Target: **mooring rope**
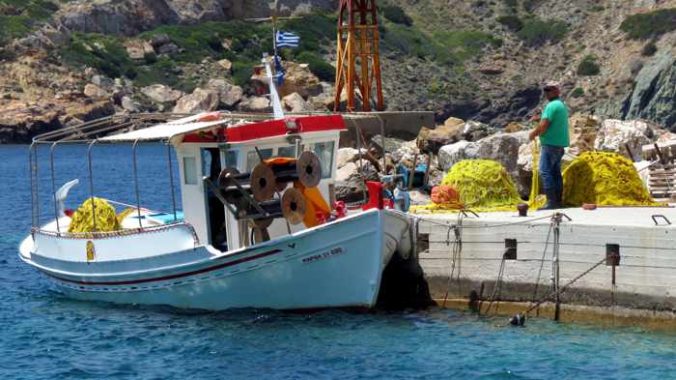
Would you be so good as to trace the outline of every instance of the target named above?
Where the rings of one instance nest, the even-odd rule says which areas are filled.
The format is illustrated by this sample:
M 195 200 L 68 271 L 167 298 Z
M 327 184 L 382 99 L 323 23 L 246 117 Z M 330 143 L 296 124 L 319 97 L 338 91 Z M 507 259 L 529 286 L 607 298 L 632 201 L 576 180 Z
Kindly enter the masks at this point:
M 462 226 L 463 214 L 459 213 L 456 225 L 448 225 L 446 244 L 450 244 L 450 233 L 452 229 L 454 232 L 454 239 L 451 251 L 451 263 L 449 276 L 447 282 L 446 290 L 442 306 L 445 307 L 450 289 L 451 284 L 455 270 L 456 262 L 458 263 L 458 272 L 457 276 L 458 282 L 458 286 L 460 289 L 460 263 L 462 248 L 462 234 L 461 230 Z
M 545 242 L 545 246 L 543 250 L 537 277 L 536 280 L 533 294 L 531 298 L 531 303 L 535 302 L 535 301 L 539 287 L 539 283 L 544 264 L 545 258 L 549 243 L 549 241 L 554 224 L 554 220 L 550 224 Z
M 518 314 L 510 320 L 509 324 L 514 324 L 512 321 L 517 317 L 521 318 L 525 318 L 530 312 L 540 306 L 541 304 L 550 299 L 558 293 L 559 295 L 563 293 L 571 285 L 595 269 L 606 261 L 605 257 L 596 263 L 588 269 L 583 272 L 561 287 L 557 290 L 551 292 L 544 297 L 536 303 L 530 307 L 521 314 Z
M 498 298 L 501 291 L 502 284 L 502 280 L 504 275 L 504 271 L 506 258 L 506 251 L 503 255 L 496 280 L 494 285 L 493 290 L 488 306 L 486 310 L 487 315 L 497 295 Z M 497 303 L 496 305 L 496 313 L 497 311 Z

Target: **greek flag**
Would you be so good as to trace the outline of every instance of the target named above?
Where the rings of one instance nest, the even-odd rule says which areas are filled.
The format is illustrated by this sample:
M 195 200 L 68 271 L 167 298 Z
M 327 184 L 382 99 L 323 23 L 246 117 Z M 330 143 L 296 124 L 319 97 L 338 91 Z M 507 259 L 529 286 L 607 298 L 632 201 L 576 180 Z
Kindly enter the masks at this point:
M 276 47 L 281 48 L 287 47 L 291 48 L 295 48 L 299 46 L 300 37 L 294 33 L 290 32 L 285 32 L 277 31 L 276 36 Z

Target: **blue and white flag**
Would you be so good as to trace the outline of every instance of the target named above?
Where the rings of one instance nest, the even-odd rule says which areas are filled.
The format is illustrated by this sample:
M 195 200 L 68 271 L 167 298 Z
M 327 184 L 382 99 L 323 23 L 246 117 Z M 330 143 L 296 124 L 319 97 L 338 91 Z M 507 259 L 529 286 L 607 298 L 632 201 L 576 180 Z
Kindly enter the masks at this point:
M 287 47 L 291 48 L 295 48 L 299 46 L 300 37 L 294 33 L 290 32 L 285 32 L 277 31 L 276 36 L 276 47 L 279 48 Z

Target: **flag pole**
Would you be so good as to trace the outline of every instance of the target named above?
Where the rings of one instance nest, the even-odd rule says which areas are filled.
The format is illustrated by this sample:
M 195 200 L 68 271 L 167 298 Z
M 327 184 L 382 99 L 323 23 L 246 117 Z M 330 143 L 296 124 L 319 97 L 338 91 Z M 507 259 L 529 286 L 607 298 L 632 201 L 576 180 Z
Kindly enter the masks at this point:
M 276 37 L 277 33 L 276 29 L 277 13 L 278 0 L 275 0 L 274 4 L 273 15 L 272 13 L 273 35 L 273 48 L 274 56 L 276 59 L 277 55 L 277 50 Z

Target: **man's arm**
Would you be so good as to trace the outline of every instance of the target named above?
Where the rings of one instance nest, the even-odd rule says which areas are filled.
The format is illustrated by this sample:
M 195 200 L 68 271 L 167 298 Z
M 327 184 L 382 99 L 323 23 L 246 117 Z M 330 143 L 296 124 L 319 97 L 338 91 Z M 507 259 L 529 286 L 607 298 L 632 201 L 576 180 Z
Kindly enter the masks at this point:
M 541 119 L 538 124 L 536 128 L 535 128 L 530 132 L 529 137 L 530 140 L 534 140 L 537 136 L 544 134 L 547 130 L 551 122 L 547 119 Z

